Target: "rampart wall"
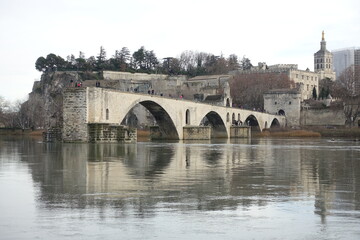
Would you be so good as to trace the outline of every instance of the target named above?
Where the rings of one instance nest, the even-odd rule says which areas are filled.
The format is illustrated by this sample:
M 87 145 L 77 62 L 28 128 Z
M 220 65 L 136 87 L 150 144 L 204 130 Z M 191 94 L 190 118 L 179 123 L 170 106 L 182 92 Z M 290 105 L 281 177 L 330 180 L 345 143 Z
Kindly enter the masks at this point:
M 300 121 L 301 125 L 306 126 L 320 126 L 329 125 L 344 126 L 346 118 L 345 119 L 344 110 L 342 109 L 336 109 L 338 110 L 332 109 L 302 109 L 300 115 Z

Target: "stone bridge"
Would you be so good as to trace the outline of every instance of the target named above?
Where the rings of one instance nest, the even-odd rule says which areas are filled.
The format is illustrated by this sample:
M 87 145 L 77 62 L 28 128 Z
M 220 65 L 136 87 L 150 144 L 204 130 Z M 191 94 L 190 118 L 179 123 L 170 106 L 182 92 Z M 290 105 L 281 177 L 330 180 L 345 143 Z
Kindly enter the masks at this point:
M 150 111 L 156 120 L 159 136 L 164 139 L 192 139 L 191 134 L 200 135 L 207 134 L 212 138 L 222 137 L 225 138 L 236 137 L 233 133 L 232 128 L 250 127 L 259 131 L 276 126 L 284 127 L 286 120 L 284 116 L 275 115 L 259 112 L 230 107 L 220 106 L 180 99 L 171 98 L 155 95 L 137 93 L 123 92 L 118 90 L 92 87 L 84 88 L 69 88 L 64 91 L 63 111 L 64 120 L 63 133 L 63 141 L 89 141 L 89 126 L 93 124 L 98 124 L 119 125 L 134 106 L 140 104 Z M 202 137 L 194 137 L 198 139 L 202 139 Z M 242 123 L 240 127 L 238 123 Z

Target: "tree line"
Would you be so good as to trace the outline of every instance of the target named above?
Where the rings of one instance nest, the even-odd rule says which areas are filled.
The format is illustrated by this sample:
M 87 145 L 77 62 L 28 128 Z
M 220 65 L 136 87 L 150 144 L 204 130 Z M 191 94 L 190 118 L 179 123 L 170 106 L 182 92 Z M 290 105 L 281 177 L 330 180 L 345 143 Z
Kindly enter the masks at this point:
M 226 74 L 230 71 L 241 69 L 246 70 L 252 67 L 251 60 L 244 56 L 240 61 L 236 54 L 232 54 L 227 57 L 222 55 L 218 56 L 211 53 L 192 51 L 184 51 L 177 57 L 167 57 L 159 60 L 153 50 L 148 50 L 143 46 L 133 53 L 126 47 L 116 50 L 114 54 L 108 59 L 106 51 L 102 45 L 98 54 L 96 57 L 92 56 L 86 58 L 84 53 L 80 51 L 78 57 L 72 54 L 65 59 L 55 54 L 51 53 L 45 57 L 41 56 L 35 61 L 35 68 L 39 71 L 43 72 L 64 71 L 123 71 L 137 73 L 152 73 L 174 75 L 186 75 L 191 77 L 201 75 Z

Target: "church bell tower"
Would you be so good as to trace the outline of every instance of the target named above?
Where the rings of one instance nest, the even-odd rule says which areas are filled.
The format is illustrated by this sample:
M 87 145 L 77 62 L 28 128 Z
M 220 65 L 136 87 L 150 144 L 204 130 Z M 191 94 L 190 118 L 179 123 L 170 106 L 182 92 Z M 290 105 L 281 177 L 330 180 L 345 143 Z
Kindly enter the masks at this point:
M 333 73 L 333 56 L 331 52 L 326 49 L 326 43 L 324 33 L 324 31 L 322 31 L 322 39 L 320 43 L 320 50 L 314 54 L 314 71 L 317 72 L 323 71 L 325 73 Z

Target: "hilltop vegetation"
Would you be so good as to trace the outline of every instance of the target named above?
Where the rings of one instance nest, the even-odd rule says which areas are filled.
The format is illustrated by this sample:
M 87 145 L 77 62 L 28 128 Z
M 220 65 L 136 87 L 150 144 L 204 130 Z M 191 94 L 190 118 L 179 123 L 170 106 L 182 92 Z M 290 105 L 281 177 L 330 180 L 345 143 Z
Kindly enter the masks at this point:
M 248 69 L 252 67 L 250 60 L 244 56 L 240 62 L 236 54 L 230 54 L 227 58 L 222 55 L 218 56 L 211 53 L 188 51 L 182 52 L 179 57 L 169 57 L 159 60 L 153 50 L 147 50 L 142 46 L 136 51 L 131 53 L 128 48 L 124 47 L 120 50 L 116 50 L 113 56 L 108 59 L 106 51 L 103 47 L 100 47 L 100 52 L 96 57 L 92 56 L 86 58 L 84 52 L 79 52 L 78 58 L 71 54 L 65 59 L 55 54 L 51 53 L 45 57 L 41 56 L 36 60 L 35 67 L 38 71 L 46 72 L 57 71 L 101 71 L 105 70 L 112 71 L 121 71 L 143 73 L 153 73 L 173 75 L 184 75 L 191 76 L 219 74 L 227 74 L 230 70 L 244 69 Z

